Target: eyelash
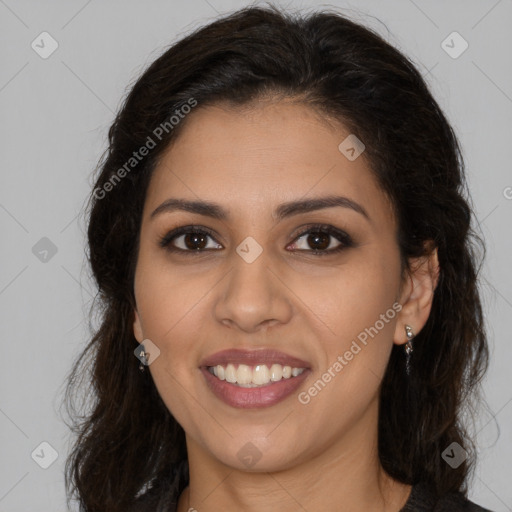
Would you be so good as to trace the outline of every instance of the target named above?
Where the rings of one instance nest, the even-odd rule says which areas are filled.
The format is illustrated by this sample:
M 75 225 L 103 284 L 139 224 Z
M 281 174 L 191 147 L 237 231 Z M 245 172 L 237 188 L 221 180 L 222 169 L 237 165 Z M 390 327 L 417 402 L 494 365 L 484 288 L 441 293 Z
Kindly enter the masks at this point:
M 345 232 L 328 225 L 316 224 L 306 226 L 304 231 L 300 233 L 294 238 L 293 243 L 305 235 L 318 233 L 330 235 L 337 239 L 341 244 L 334 249 L 326 250 L 310 250 L 298 249 L 297 252 L 302 252 L 311 253 L 316 256 L 322 256 L 331 255 L 342 251 L 355 245 L 351 237 Z M 159 246 L 170 252 L 194 255 L 199 255 L 206 251 L 217 250 L 219 249 L 188 250 L 171 247 L 171 242 L 176 238 L 184 234 L 200 234 L 209 236 L 214 239 L 214 233 L 206 228 L 200 226 L 190 225 L 177 228 L 172 230 L 159 239 Z

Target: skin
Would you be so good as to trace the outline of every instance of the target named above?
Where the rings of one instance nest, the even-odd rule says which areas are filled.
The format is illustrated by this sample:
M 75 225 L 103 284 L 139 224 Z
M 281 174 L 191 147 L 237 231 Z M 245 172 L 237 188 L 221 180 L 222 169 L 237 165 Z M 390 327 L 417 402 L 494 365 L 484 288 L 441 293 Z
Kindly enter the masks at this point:
M 337 148 L 349 133 L 342 125 L 328 122 L 309 107 L 290 100 L 261 102 L 243 111 L 221 105 L 196 108 L 187 118 L 182 132 L 162 158 L 153 175 L 146 195 L 135 281 L 134 334 L 139 343 L 148 338 L 160 348 L 160 355 L 148 367 L 163 401 L 185 431 L 189 458 L 190 484 L 180 497 L 178 512 L 188 511 L 191 506 L 199 512 L 224 510 L 265 511 L 330 510 L 357 511 L 398 511 L 406 502 L 412 488 L 388 477 L 379 463 L 377 446 L 378 392 L 393 345 L 407 342 L 404 325 L 409 324 L 417 335 L 428 319 L 438 275 L 437 253 L 411 262 L 415 272 L 401 276 L 396 222 L 388 200 L 376 182 L 363 155 L 350 162 Z M 209 391 L 199 367 L 205 357 L 228 348 L 262 348 L 274 348 L 310 362 L 312 371 L 298 391 L 272 407 L 242 410 L 228 406 Z M 308 390 L 366 328 L 371 326 L 397 302 L 403 307 L 308 404 L 299 403 L 297 393 Z M 278 221 L 271 214 L 281 202 L 331 195 L 344 195 L 363 206 L 370 219 L 351 209 L 338 206 L 301 214 Z M 209 250 L 199 254 L 171 253 L 157 244 L 172 228 L 191 224 L 212 229 L 216 236 L 206 238 Z M 333 255 L 315 256 L 307 235 L 298 237 L 309 223 L 327 224 L 347 232 L 357 244 Z M 225 222 L 185 211 L 165 212 L 150 219 L 151 212 L 170 197 L 216 202 L 231 214 Z M 250 265 L 235 252 L 238 245 L 250 235 L 264 250 Z M 261 459 L 249 469 L 236 455 L 249 440 L 261 452 Z M 341 243 L 331 235 L 329 249 Z M 173 245 L 185 248 L 183 235 Z

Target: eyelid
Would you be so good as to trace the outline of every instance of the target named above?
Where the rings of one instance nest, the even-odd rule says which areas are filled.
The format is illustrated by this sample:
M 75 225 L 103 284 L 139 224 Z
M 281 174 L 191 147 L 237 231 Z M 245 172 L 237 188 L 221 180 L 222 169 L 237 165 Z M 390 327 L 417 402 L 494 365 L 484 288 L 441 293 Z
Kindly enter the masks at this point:
M 301 226 L 295 230 L 292 236 L 294 241 L 311 232 L 318 232 L 328 234 L 332 236 L 337 235 L 341 238 L 348 242 L 352 241 L 351 236 L 345 231 L 343 229 L 337 228 L 329 224 L 321 223 L 309 223 Z

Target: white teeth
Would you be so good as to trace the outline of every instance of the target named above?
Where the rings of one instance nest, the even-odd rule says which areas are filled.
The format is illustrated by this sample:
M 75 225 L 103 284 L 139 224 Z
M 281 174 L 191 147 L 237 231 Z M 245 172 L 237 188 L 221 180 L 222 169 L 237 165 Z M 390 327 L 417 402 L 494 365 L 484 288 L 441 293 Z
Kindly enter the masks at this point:
M 225 370 L 225 377 L 226 381 L 232 383 L 236 383 L 236 377 L 237 377 L 235 368 L 232 364 L 228 364 Z
M 252 372 L 250 367 L 246 365 L 242 364 L 240 364 L 236 372 L 236 382 L 240 384 L 250 384 L 252 380 Z
M 225 366 L 219 365 L 208 368 L 211 373 L 221 380 L 225 380 L 230 383 L 236 384 L 242 387 L 256 387 L 268 385 L 271 382 L 277 382 L 283 379 L 288 379 L 292 377 L 296 377 L 304 372 L 304 368 L 293 368 L 290 366 L 283 366 L 277 363 L 273 364 L 269 367 L 263 364 L 258 364 L 253 367 L 240 363 L 236 369 L 234 365 L 230 363 Z
M 270 369 L 271 379 L 271 380 L 275 382 L 281 380 L 281 379 L 283 375 L 283 369 L 281 365 L 277 364 L 273 364 Z
M 268 384 L 270 381 L 270 372 L 266 365 L 258 365 L 254 367 L 252 378 L 252 383 L 259 385 Z

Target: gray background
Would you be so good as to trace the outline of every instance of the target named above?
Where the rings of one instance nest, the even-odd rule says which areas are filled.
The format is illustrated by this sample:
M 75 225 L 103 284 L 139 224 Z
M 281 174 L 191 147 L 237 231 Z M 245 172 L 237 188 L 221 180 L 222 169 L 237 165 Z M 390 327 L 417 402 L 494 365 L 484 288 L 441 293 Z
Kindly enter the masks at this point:
M 1 151 L 0 223 L 2 236 L 0 274 L 0 309 L 2 332 L 2 367 L 0 373 L 0 431 L 1 435 L 0 512 L 65 511 L 63 469 L 71 435 L 57 414 L 66 375 L 89 336 L 86 316 L 94 290 L 84 259 L 84 223 L 79 214 L 92 184 L 91 174 L 106 146 L 107 130 L 130 82 L 173 41 L 222 13 L 247 4 L 230 0 L 151 1 L 46 1 L 0 0 L 1 65 L 0 69 Z M 279 3 L 292 8 L 334 6 L 375 30 L 408 55 L 419 66 L 462 142 L 476 214 L 489 250 L 481 278 L 493 360 L 484 387 L 490 410 L 481 412 L 477 426 L 480 460 L 469 497 L 494 511 L 512 511 L 511 469 L 512 435 L 511 340 L 508 321 L 512 314 L 512 286 L 510 222 L 512 218 L 511 128 L 512 116 L 512 0 L 448 1 L 395 0 L 383 2 L 368 0 L 354 3 L 340 1 L 327 4 L 293 1 Z M 469 43 L 469 48 L 456 59 L 448 55 L 440 44 L 455 30 Z M 31 48 L 45 30 L 58 42 L 58 49 L 45 60 Z M 52 461 L 51 448 L 40 443 L 49 442 L 59 456 L 46 470 L 39 466 Z M 45 50 L 51 47 L 45 38 Z M 58 250 L 52 254 L 50 244 Z

